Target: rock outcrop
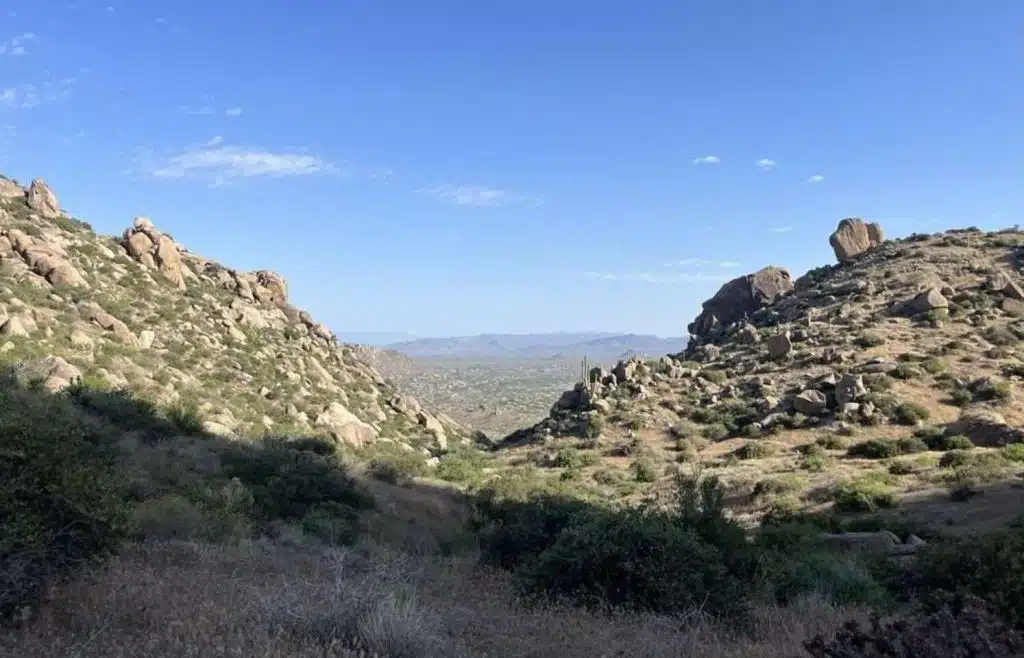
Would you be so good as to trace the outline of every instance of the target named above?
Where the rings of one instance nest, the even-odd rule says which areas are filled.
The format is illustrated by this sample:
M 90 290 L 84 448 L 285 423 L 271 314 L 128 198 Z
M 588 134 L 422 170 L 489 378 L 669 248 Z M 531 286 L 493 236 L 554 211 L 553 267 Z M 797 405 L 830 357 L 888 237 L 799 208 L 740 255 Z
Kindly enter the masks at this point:
M 840 221 L 836 230 L 831 234 L 829 241 L 835 253 L 836 259 L 841 263 L 850 262 L 862 253 L 885 242 L 882 228 L 878 223 L 866 222 L 858 218 L 847 218 Z
M 271 270 L 241 272 L 191 253 L 146 217 L 136 217 L 129 229 L 116 238 L 96 235 L 88 226 L 61 214 L 53 191 L 39 179 L 27 190 L 0 176 L 0 360 L 19 365 L 19 373 L 57 391 L 83 378 L 132 389 L 156 405 L 195 404 L 206 432 L 225 437 L 263 436 L 264 432 L 329 436 L 348 447 L 366 447 L 382 440 L 432 455 L 442 453 L 453 444 L 472 441 L 470 433 L 447 416 L 430 411 L 388 382 L 350 346 L 340 344 L 327 326 L 288 303 L 286 279 Z
M 774 303 L 779 299 L 793 290 L 793 280 L 788 270 L 774 266 L 770 266 L 753 273 L 738 277 L 724 284 L 714 296 L 703 304 L 703 312 L 687 327 L 690 334 L 699 338 L 706 338 L 719 332 L 724 328 L 743 319 L 758 310 Z

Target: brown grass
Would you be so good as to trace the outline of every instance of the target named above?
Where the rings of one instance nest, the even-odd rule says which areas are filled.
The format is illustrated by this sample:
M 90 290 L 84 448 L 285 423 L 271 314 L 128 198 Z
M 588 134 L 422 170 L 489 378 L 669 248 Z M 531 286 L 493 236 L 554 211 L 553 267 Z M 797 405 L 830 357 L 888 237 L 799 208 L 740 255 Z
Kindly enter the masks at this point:
M 528 608 L 518 602 L 507 577 L 480 569 L 473 558 L 414 557 L 369 545 L 347 551 L 284 547 L 263 541 L 230 547 L 181 542 L 134 544 L 102 571 L 53 591 L 50 600 L 26 627 L 0 639 L 0 654 L 14 658 L 88 657 L 123 658 L 133 657 L 172 658 L 239 656 L 258 658 L 345 656 L 443 657 L 482 656 L 583 658 L 617 656 L 749 658 L 803 656 L 802 641 L 818 633 L 830 634 L 854 611 L 841 611 L 815 600 L 786 609 L 761 609 L 753 636 L 740 638 L 696 615 L 686 620 L 650 616 L 604 615 L 563 607 Z

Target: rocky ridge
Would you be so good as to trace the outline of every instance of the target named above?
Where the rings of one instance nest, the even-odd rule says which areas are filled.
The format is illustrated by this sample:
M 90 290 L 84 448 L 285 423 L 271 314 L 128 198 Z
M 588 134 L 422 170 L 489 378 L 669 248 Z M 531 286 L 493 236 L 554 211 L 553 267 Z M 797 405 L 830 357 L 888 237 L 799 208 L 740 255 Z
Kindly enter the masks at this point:
M 840 504 L 842 494 L 860 487 L 874 491 L 860 507 L 890 506 L 901 493 L 942 485 L 967 489 L 980 482 L 1011 476 L 1018 456 L 1011 445 L 1024 442 L 1024 409 L 1014 403 L 1024 371 L 1024 297 L 1021 274 L 1024 263 L 1024 233 L 1014 229 L 991 233 L 968 229 L 883 241 L 881 226 L 846 218 L 829 240 L 840 263 L 812 270 L 794 281 L 785 269 L 772 266 L 728 282 L 707 302 L 690 328 L 692 338 L 687 350 L 652 361 L 629 358 L 608 369 L 596 368 L 555 402 L 547 419 L 508 436 L 501 444 L 507 455 L 528 451 L 536 464 L 566 463 L 565 450 L 588 455 L 567 477 L 602 496 L 635 494 L 645 483 L 657 488 L 680 463 L 695 462 L 730 479 L 746 496 L 745 501 L 762 512 L 775 505 Z M 963 451 L 950 458 L 941 453 L 952 446 Z
M 285 279 L 272 271 L 241 272 L 193 253 L 141 216 L 119 237 L 102 236 L 62 212 L 54 192 L 41 179 L 24 188 L 11 179 L 0 177 L 0 361 L 14 365 L 25 379 L 38 379 L 51 391 L 79 383 L 104 387 L 125 387 L 160 406 L 194 409 L 210 433 L 227 436 L 326 434 L 353 448 L 384 441 L 431 456 L 444 452 L 453 442 L 468 441 L 468 432 L 451 418 L 427 410 L 411 396 L 403 395 L 362 358 L 357 346 L 340 343 L 328 328 L 289 303 Z

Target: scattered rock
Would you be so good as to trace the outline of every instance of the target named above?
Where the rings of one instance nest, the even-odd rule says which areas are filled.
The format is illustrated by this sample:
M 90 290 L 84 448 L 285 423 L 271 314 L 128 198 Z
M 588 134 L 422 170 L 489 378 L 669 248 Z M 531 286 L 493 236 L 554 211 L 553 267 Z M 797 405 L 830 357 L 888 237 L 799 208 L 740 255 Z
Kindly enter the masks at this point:
M 828 409 L 828 403 L 827 398 L 824 393 L 814 389 L 809 389 L 802 392 L 793 398 L 793 407 L 797 412 L 812 416 L 817 416 L 826 413 Z
M 789 331 L 781 333 L 775 334 L 769 337 L 766 341 L 766 346 L 768 350 L 769 359 L 777 360 L 789 355 L 792 351 L 793 347 Z
M 339 402 L 332 402 L 319 414 L 314 422 L 316 426 L 325 428 L 329 431 L 334 439 L 352 447 L 361 447 L 375 442 L 378 436 L 377 429 L 360 419 Z

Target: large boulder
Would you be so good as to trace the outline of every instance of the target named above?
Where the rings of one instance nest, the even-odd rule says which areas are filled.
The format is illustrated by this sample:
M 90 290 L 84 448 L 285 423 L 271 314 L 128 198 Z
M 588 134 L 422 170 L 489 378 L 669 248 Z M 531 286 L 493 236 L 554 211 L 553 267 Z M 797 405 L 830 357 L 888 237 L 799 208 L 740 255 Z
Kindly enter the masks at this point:
M 52 219 L 61 215 L 61 213 L 56 196 L 48 185 L 41 179 L 34 179 L 26 193 L 26 202 L 29 207 L 43 217 Z
M 982 407 L 965 409 L 958 419 L 948 424 L 945 429 L 946 435 L 962 435 L 968 437 L 977 447 L 999 447 L 1010 444 L 1024 442 L 1024 429 L 1015 428 L 1007 423 L 1003 416 L 992 410 Z
M 840 221 L 837 228 L 831 235 L 829 241 L 839 262 L 844 263 L 852 260 L 862 253 L 884 242 L 884 232 L 878 223 L 866 222 L 858 218 L 847 218 Z
M 313 423 L 317 426 L 327 429 L 335 440 L 350 446 L 358 448 L 368 444 L 375 443 L 378 436 L 377 430 L 371 425 L 363 421 L 339 402 L 331 402 L 318 416 Z
M 790 272 L 784 268 L 769 266 L 754 273 L 738 277 L 724 284 L 713 297 L 703 303 L 701 314 L 688 327 L 689 333 L 699 338 L 711 336 L 721 328 L 739 321 L 761 308 L 770 305 L 793 289 L 793 281 Z

